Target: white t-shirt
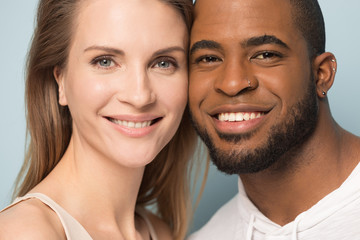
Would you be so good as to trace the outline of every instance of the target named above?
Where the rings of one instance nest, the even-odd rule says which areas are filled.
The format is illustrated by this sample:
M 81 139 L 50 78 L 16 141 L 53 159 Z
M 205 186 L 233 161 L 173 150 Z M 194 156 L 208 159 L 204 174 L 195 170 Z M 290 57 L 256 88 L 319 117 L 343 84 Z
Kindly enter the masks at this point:
M 198 231 L 190 236 L 188 240 L 230 240 L 234 239 L 241 240 L 360 240 L 360 165 L 359 163 L 344 183 L 337 189 L 330 193 L 308 210 L 298 215 L 294 221 L 282 226 L 273 222 L 262 214 L 247 197 L 242 184 L 239 179 L 239 193 L 232 199 L 217 211 L 208 223 Z

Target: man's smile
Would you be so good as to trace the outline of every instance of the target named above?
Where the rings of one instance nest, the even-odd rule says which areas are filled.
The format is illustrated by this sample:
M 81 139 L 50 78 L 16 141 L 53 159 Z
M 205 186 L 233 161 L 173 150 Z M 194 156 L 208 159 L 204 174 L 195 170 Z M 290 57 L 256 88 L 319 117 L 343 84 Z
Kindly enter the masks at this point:
M 246 121 L 254 119 L 259 118 L 265 114 L 264 112 L 225 112 L 227 113 L 223 113 L 217 114 L 216 118 L 220 121 L 223 122 L 237 122 Z

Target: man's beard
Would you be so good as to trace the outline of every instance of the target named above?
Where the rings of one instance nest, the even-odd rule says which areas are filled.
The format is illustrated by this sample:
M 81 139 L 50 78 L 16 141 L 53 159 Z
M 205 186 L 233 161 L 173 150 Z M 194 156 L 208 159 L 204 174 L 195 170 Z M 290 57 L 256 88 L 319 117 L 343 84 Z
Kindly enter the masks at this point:
M 292 106 L 287 109 L 289 113 L 285 121 L 272 127 L 268 133 L 268 139 L 264 145 L 252 150 L 248 149 L 240 150 L 229 150 L 227 151 L 216 148 L 206 129 L 201 129 L 194 119 L 192 113 L 192 120 L 195 128 L 199 135 L 207 146 L 209 150 L 210 157 L 219 170 L 228 174 L 235 174 L 256 173 L 275 165 L 279 168 L 291 164 L 290 159 L 284 159 L 284 161 L 280 161 L 284 155 L 292 155 L 287 153 L 292 153 L 304 143 L 312 134 L 316 127 L 318 115 L 318 108 L 316 91 L 313 80 L 311 79 L 307 92 L 304 97 Z M 220 138 L 230 143 L 241 144 L 241 141 L 250 139 L 255 132 L 247 134 L 218 134 Z

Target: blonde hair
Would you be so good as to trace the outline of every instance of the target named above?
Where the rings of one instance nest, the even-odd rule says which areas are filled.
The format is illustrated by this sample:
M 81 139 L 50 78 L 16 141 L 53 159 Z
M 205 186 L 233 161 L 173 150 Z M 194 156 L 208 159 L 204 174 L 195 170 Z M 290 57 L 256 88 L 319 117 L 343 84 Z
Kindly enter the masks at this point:
M 80 0 L 40 0 L 38 8 L 36 25 L 27 61 L 26 89 L 25 93 L 26 105 L 27 134 L 30 138 L 23 165 L 17 178 L 13 197 L 23 196 L 47 176 L 58 163 L 67 149 L 72 133 L 72 119 L 68 108 L 58 104 L 58 87 L 53 75 L 54 67 L 65 68 L 67 61 L 70 44 L 73 36 L 74 22 Z M 197 144 L 197 138 L 189 119 L 187 107 L 179 128 L 173 138 L 150 164 L 146 166 L 136 205 L 143 206 L 155 203 L 158 214 L 171 228 L 175 239 L 185 239 L 189 217 L 190 202 L 189 197 L 189 184 L 191 157 Z M 192 23 L 192 0 L 159 0 L 174 7 L 180 12 L 189 31 Z

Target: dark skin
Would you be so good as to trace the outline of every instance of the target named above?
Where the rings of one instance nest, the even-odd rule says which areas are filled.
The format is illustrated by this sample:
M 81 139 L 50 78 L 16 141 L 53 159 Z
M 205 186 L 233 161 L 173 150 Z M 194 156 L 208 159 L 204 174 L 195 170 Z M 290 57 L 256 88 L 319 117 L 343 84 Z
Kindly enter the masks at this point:
M 189 104 L 194 120 L 201 131 L 206 131 L 215 147 L 224 152 L 233 152 L 245 154 L 265 145 L 272 134 L 272 127 L 284 125 L 297 101 L 305 97 L 310 83 L 315 89 L 318 113 L 315 129 L 304 142 L 288 150 L 277 162 L 266 169 L 255 173 L 245 173 L 239 174 L 248 196 L 263 214 L 276 223 L 284 225 L 294 220 L 297 215 L 311 207 L 328 194 L 340 186 L 359 162 L 360 139 L 340 127 L 332 118 L 326 94 L 332 86 L 335 76 L 337 64 L 333 53 L 326 52 L 312 59 L 309 54 L 306 40 L 292 22 L 290 12 L 291 6 L 287 0 L 229 0 L 225 1 L 209 0 L 197 0 L 195 7 L 195 19 L 191 35 Z M 221 113 L 255 113 L 260 115 L 248 121 L 237 121 L 231 122 L 219 120 Z M 225 141 L 218 134 L 233 134 L 241 136 L 250 136 L 238 142 Z

